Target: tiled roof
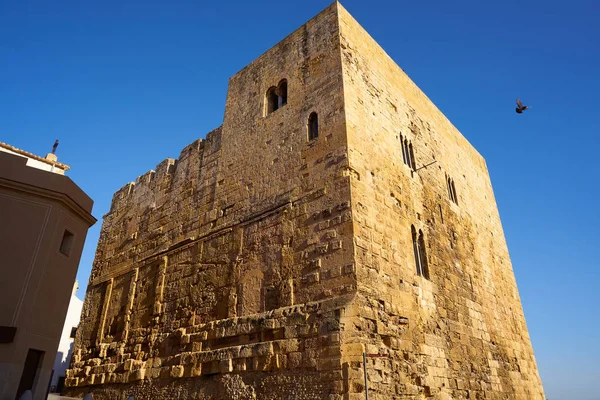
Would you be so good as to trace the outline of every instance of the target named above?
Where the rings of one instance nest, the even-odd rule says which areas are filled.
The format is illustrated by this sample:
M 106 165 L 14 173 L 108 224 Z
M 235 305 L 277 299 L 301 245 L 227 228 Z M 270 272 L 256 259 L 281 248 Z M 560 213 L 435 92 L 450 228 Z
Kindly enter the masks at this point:
M 4 148 L 13 152 L 35 160 L 51 165 L 66 171 L 71 168 L 68 165 L 55 161 L 50 160 L 17 148 L 4 142 L 0 142 L 0 147 Z

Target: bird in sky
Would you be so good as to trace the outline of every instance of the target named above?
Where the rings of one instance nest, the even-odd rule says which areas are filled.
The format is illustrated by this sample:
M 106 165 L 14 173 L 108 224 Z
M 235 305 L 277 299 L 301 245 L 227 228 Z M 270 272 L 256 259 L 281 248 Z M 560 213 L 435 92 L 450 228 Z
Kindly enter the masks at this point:
M 523 111 L 528 109 L 530 107 L 528 106 L 524 106 L 518 97 L 516 100 L 517 105 L 516 112 L 520 114 L 524 112 Z

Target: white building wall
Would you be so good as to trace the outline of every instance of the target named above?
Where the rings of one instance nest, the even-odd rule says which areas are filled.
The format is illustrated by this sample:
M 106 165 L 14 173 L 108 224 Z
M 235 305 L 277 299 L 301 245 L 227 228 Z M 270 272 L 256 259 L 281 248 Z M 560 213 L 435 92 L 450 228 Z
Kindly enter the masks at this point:
M 64 171 L 61 169 L 50 164 L 36 160 L 32 158 L 16 152 L 10 150 L 0 146 L 0 151 L 15 155 L 21 157 L 28 159 L 26 165 L 30 167 L 42 170 L 59 174 L 64 175 Z
M 76 297 L 75 294 L 78 286 L 76 281 L 69 305 L 54 364 L 53 370 L 54 370 L 51 383 L 51 387 L 55 388 L 60 377 L 64 377 L 66 369 L 68 369 L 72 355 L 74 339 L 69 336 L 71 336 L 72 328 L 78 327 L 83 304 L 83 301 Z

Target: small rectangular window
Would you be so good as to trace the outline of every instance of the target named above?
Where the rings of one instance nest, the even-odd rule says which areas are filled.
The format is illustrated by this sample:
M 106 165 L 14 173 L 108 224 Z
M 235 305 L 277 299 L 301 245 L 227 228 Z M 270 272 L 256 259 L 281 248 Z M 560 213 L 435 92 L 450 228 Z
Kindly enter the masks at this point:
M 72 233 L 67 230 L 65 230 L 63 236 L 60 247 L 60 252 L 65 255 L 69 257 L 71 249 L 73 243 L 74 237 L 73 233 Z
M 414 225 L 411 225 L 411 230 L 416 269 L 417 274 L 429 280 L 430 279 L 429 274 L 426 251 L 424 239 L 422 230 L 416 231 Z
M 70 338 L 74 338 L 76 337 L 77 327 L 72 327 L 70 335 Z
M 316 112 L 312 112 L 309 117 L 308 122 L 308 137 L 309 141 L 311 141 L 317 139 L 319 134 L 319 129 L 318 116 Z

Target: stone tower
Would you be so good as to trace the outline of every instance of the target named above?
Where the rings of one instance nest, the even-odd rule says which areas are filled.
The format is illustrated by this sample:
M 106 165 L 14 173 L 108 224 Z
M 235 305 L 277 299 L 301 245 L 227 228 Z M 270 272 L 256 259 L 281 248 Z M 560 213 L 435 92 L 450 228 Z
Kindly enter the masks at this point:
M 543 393 L 485 160 L 340 4 L 334 3 L 230 79 L 223 125 L 183 149 L 178 160 L 168 159 L 116 192 L 104 221 L 67 383 L 70 395 L 93 391 L 96 399 L 120 399 L 132 394 L 137 399 L 364 399 L 363 352 L 387 355 L 383 358 L 366 358 L 370 399 L 544 399 Z

